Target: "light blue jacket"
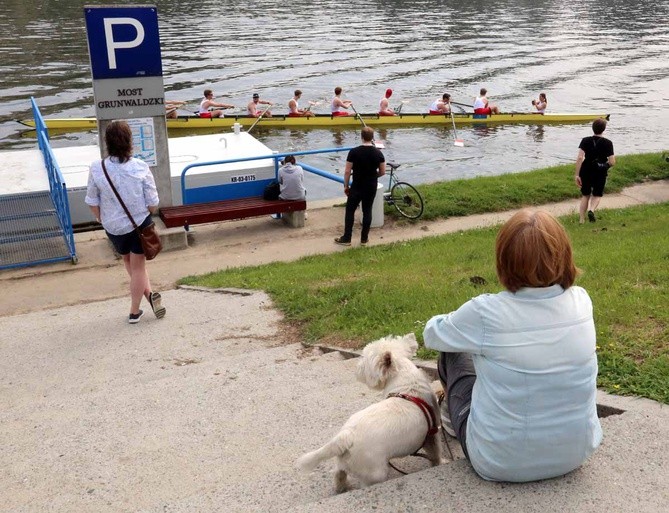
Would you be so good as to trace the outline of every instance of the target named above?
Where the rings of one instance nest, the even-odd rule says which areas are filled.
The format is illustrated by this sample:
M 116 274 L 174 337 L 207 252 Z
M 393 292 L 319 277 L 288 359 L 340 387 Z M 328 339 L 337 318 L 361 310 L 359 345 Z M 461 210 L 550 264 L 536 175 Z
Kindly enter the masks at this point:
M 472 465 L 480 476 L 489 480 L 520 482 L 537 480 L 563 475 L 580 466 L 601 443 L 602 432 L 596 411 L 596 378 L 597 374 L 596 337 L 591 300 L 584 288 L 573 286 L 566 290 L 558 285 L 545 288 L 525 288 L 513 293 L 506 291 L 496 294 L 484 294 L 469 301 L 452 313 L 433 317 L 426 325 L 424 332 L 425 346 L 443 352 L 471 352 L 477 377 L 473 390 L 471 409 L 467 427 L 467 447 Z

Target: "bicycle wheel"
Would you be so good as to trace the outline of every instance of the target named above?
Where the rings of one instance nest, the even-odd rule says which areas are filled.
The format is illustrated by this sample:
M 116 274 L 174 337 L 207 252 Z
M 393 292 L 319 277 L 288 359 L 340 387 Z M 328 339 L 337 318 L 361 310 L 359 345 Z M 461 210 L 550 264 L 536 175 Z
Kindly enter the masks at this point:
M 417 219 L 422 215 L 424 207 L 423 199 L 418 191 L 411 185 L 405 182 L 398 182 L 391 188 L 390 200 L 400 214 L 405 217 L 411 219 Z

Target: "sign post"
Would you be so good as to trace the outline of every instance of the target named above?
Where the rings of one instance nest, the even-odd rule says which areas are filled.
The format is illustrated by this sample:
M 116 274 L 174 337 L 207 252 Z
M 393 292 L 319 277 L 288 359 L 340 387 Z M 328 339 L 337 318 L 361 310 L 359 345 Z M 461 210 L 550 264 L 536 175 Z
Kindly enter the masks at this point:
M 150 167 L 155 179 L 161 206 L 172 206 L 172 194 L 164 99 L 164 91 L 157 11 L 155 5 L 130 5 L 126 6 L 85 6 L 84 11 L 92 75 L 96 114 L 98 122 L 101 156 L 105 155 L 104 131 L 111 120 L 126 119 L 133 131 L 133 144 L 136 157 L 145 161 Z

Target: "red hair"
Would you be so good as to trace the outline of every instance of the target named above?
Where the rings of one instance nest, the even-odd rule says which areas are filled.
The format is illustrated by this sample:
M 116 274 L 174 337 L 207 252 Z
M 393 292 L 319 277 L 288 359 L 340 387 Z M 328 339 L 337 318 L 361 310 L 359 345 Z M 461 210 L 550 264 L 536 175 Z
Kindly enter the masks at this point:
M 524 287 L 546 287 L 557 284 L 566 289 L 573 285 L 578 272 L 573 259 L 571 242 L 563 226 L 549 212 L 526 209 L 515 214 L 499 231 L 496 241 L 496 265 L 498 278 L 504 287 L 513 293 Z

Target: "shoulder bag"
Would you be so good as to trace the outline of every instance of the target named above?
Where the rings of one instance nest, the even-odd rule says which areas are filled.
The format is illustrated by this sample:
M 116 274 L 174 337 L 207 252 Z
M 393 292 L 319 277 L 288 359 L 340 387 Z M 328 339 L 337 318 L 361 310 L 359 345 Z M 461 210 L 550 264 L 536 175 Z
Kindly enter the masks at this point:
M 110 178 L 107 172 L 103 158 L 101 162 L 104 174 L 118 200 L 139 236 L 141 244 L 146 260 L 151 260 L 155 258 L 162 249 L 162 243 L 156 228 L 155 223 L 151 222 L 150 224 L 142 229 L 139 228 L 127 208 Z

